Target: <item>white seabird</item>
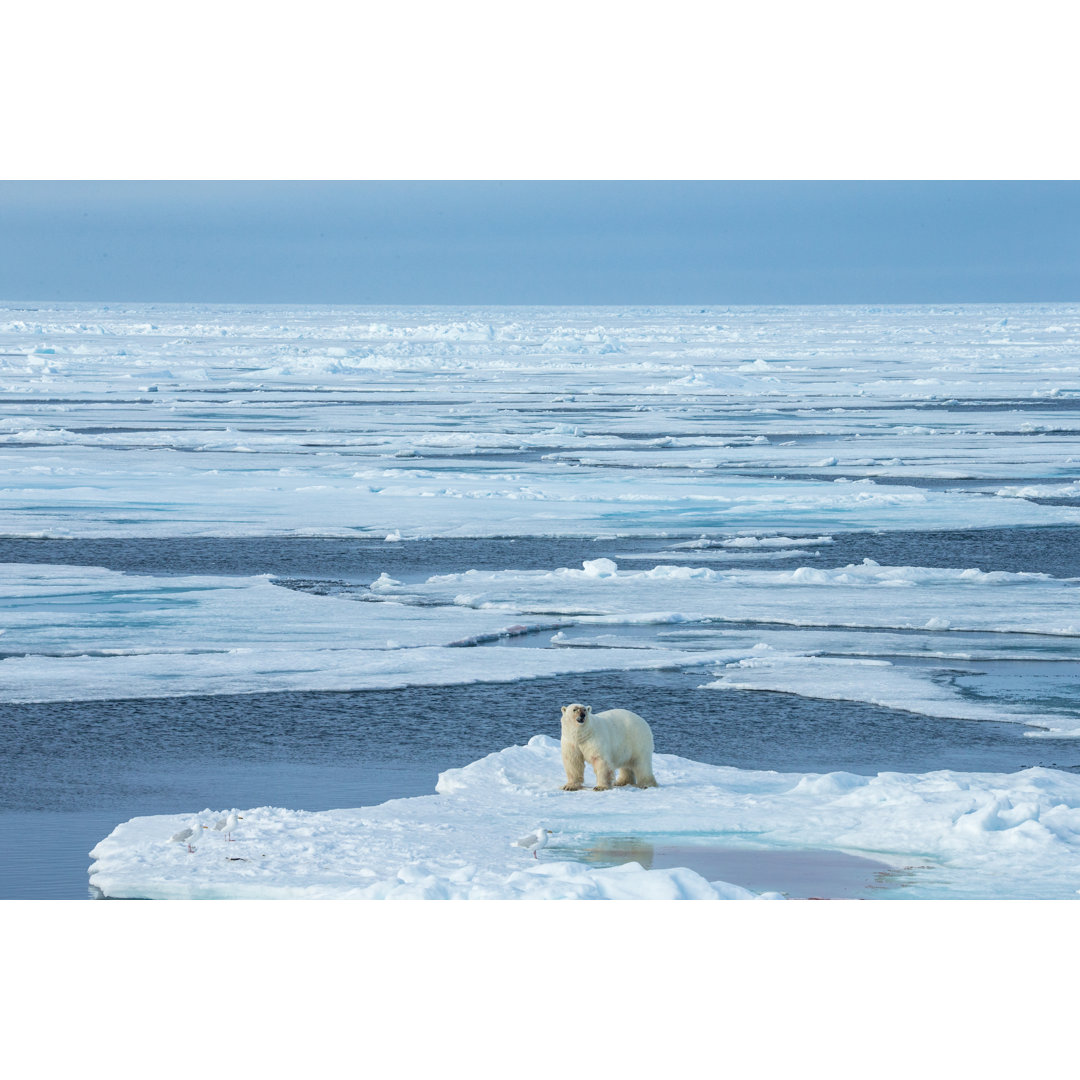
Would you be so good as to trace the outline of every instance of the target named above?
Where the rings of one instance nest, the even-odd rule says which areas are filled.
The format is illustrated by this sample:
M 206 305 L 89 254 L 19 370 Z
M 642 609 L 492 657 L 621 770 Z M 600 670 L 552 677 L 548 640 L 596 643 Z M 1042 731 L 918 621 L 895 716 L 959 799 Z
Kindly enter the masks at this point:
M 218 831 L 225 831 L 225 840 L 232 841 L 231 833 L 233 829 L 237 828 L 238 824 L 242 818 L 235 809 L 229 813 L 226 817 L 220 819 L 214 824 L 213 828 Z
M 196 826 L 189 826 L 175 833 L 171 838 L 171 842 L 186 843 L 189 852 L 194 852 L 195 850 L 190 840 L 196 835 Z
M 549 836 L 553 835 L 552 830 L 543 827 L 539 827 L 532 832 L 520 838 L 513 842 L 512 846 L 519 846 L 531 850 L 533 854 L 534 858 L 538 858 L 537 851 L 547 845 Z

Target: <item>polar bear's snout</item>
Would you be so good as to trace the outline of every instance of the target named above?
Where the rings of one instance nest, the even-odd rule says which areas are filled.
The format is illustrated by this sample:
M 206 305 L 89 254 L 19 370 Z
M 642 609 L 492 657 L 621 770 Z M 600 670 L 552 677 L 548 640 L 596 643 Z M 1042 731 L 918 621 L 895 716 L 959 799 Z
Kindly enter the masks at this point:
M 584 724 L 589 721 L 591 716 L 593 716 L 591 706 L 575 703 L 566 706 L 562 708 L 562 720 L 563 724 L 575 721 L 579 724 Z

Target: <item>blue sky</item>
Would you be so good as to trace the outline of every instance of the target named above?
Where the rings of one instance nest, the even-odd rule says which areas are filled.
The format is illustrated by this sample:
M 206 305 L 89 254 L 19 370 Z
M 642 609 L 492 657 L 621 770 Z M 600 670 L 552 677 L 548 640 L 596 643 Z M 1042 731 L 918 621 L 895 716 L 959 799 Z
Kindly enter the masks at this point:
M 251 303 L 553 304 L 942 303 L 993 301 L 1080 301 L 1080 183 L 1065 181 L 892 182 L 596 181 L 292 181 L 0 181 L 0 300 L 197 301 Z

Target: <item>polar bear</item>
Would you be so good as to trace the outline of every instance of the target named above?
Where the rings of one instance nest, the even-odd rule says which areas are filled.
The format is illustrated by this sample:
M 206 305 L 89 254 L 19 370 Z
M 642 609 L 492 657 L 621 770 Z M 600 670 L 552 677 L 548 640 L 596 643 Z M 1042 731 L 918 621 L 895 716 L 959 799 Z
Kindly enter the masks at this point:
M 572 704 L 562 708 L 561 725 L 561 754 L 567 777 L 563 790 L 580 790 L 583 786 L 585 760 L 591 764 L 596 774 L 595 791 L 609 790 L 614 779 L 615 786 L 634 784 L 642 789 L 657 786 L 652 770 L 653 737 L 648 724 L 641 716 L 627 710 L 615 709 L 593 714 L 591 706 Z

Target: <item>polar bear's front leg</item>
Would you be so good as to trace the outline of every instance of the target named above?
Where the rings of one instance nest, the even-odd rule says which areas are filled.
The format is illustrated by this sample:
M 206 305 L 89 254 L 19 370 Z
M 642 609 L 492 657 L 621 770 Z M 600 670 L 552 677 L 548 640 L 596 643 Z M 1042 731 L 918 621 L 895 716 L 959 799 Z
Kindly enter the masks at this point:
M 562 786 L 562 790 L 572 791 L 579 790 L 583 787 L 584 775 L 584 757 L 579 748 L 573 745 L 563 744 L 561 752 L 562 759 L 568 782 Z
M 590 762 L 596 774 L 596 784 L 593 790 L 597 791 L 608 790 L 612 785 L 614 779 L 614 775 L 609 765 L 602 758 L 598 757 Z

